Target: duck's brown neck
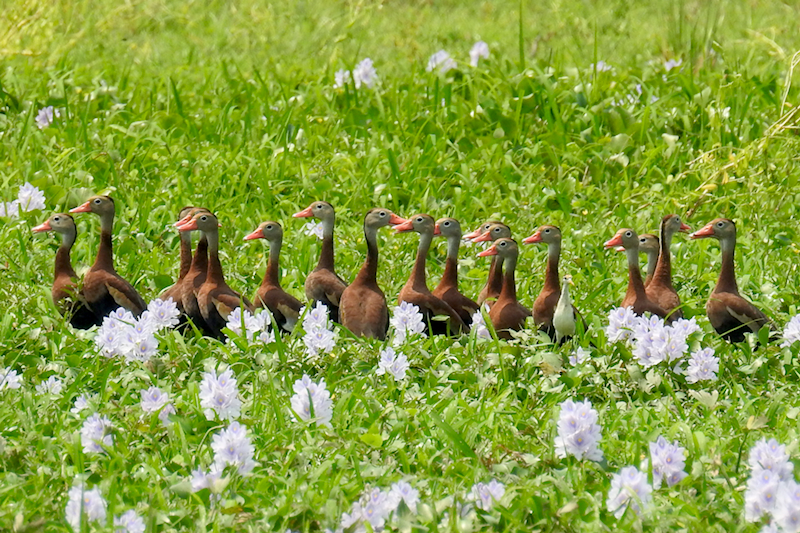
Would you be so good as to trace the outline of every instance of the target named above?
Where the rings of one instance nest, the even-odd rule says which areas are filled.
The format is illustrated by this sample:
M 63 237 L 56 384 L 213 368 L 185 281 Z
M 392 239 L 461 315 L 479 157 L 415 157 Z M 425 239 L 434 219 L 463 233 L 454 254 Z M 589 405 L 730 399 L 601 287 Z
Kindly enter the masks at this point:
M 498 259 L 499 266 L 498 269 L 505 268 L 505 273 L 502 278 L 502 286 L 498 299 L 509 300 L 516 301 L 517 297 L 516 293 L 515 276 L 515 270 L 518 256 L 514 255 L 504 258 L 506 259 Z
M 666 287 L 672 287 L 671 258 L 670 246 L 674 233 L 663 222 L 660 231 L 660 250 L 652 281 Z
M 76 238 L 76 232 L 71 232 L 62 234 L 62 241 L 57 251 L 55 261 L 54 278 L 57 278 L 61 276 L 77 277 L 77 276 L 71 264 L 71 249 Z
M 558 268 L 559 264 L 561 245 L 558 241 L 548 243 L 548 260 L 546 268 L 544 289 L 549 291 L 560 292 L 560 281 Z
M 420 234 L 418 249 L 410 280 L 412 282 L 412 286 L 417 290 L 427 290 L 426 275 L 426 260 L 433 237 L 432 233 L 425 232 Z
M 487 282 L 487 286 L 490 294 L 499 294 L 502 288 L 503 282 L 503 263 L 505 262 L 496 256 L 491 261 Z
M 207 281 L 213 281 L 218 283 L 224 281 L 224 276 L 219 257 L 218 245 L 219 241 L 218 231 L 216 228 L 208 232 L 203 232 L 208 242 L 208 258 Z
M 333 236 L 335 219 L 331 217 L 322 220 L 323 233 L 322 242 L 322 247 L 318 263 L 316 268 L 318 269 L 334 270 L 334 241 Z
M 193 261 L 191 245 L 191 236 L 190 232 L 180 232 L 180 261 L 179 280 L 182 280 L 188 273 Z
M 626 299 L 634 296 L 638 299 L 645 298 L 645 291 L 639 264 L 638 251 L 638 247 L 626 249 L 627 263 L 628 261 L 629 280 L 626 295 Z
M 198 242 L 193 259 L 191 264 L 190 271 L 194 273 L 205 273 L 208 269 L 208 241 L 206 235 L 201 233 L 201 236 Z
M 93 269 L 98 269 L 114 271 L 113 260 L 113 253 L 112 240 L 114 212 L 100 215 L 101 227 L 100 243 Z
M 448 236 L 447 257 L 444 272 L 439 285 L 445 285 L 457 287 L 458 283 L 458 254 L 460 245 L 461 237 L 457 235 Z
M 368 283 L 376 283 L 377 276 L 378 260 L 377 229 L 365 225 L 364 232 L 367 245 L 367 256 L 365 261 L 356 278 L 355 282 Z
M 722 254 L 720 274 L 714 292 L 728 292 L 738 294 L 738 286 L 736 281 L 734 260 L 736 240 L 735 236 L 720 239 L 721 256 Z
M 282 242 L 282 238 L 277 238 L 269 242 L 270 248 L 269 257 L 266 271 L 262 282 L 262 286 L 272 285 L 277 287 L 279 284 L 279 261 Z

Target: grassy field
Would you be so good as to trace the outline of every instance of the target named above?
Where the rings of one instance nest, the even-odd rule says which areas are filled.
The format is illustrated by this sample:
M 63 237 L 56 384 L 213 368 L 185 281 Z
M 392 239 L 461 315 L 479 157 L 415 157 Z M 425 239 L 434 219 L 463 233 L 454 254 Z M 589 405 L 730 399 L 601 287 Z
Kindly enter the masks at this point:
M 737 221 L 739 288 L 782 328 L 800 307 L 798 81 L 798 7 L 778 1 L 422 2 L 88 1 L 10 1 L 0 23 L 0 200 L 11 201 L 26 181 L 44 191 L 47 209 L 0 220 L 0 290 L 6 311 L 0 317 L 0 365 L 22 374 L 22 388 L 0 390 L 0 531 L 70 531 L 65 508 L 77 479 L 99 490 L 108 505 L 104 520 L 84 523 L 86 530 L 114 531 L 113 519 L 134 508 L 150 531 L 315 531 L 340 528 L 340 518 L 365 492 L 404 480 L 420 492 L 418 512 L 398 511 L 386 529 L 430 531 L 759 531 L 768 520 L 744 521 L 749 449 L 761 438 L 776 438 L 797 461 L 800 402 L 798 346 L 732 347 L 715 335 L 703 307 L 720 269 L 716 242 L 675 239 L 675 286 L 703 330 L 691 347 L 714 347 L 720 360 L 719 381 L 691 384 L 664 365 L 643 371 L 626 345 L 606 342 L 608 311 L 620 303 L 628 280 L 623 257 L 601 248 L 620 226 L 654 233 L 663 214 L 678 213 L 694 230 L 720 215 Z M 171 226 L 183 205 L 204 205 L 220 216 L 224 269 L 230 286 L 252 296 L 265 270 L 265 246 L 242 241 L 263 219 L 284 224 L 283 287 L 299 297 L 320 248 L 291 214 L 320 198 L 337 207 L 337 262 L 340 275 L 351 280 L 364 258 L 363 213 L 379 205 L 406 217 L 418 212 L 457 217 L 470 230 L 489 217 L 507 221 L 519 241 L 541 224 L 559 224 L 565 236 L 561 270 L 575 278 L 574 299 L 590 325 L 581 347 L 591 347 L 591 361 L 575 367 L 566 361 L 576 346 L 554 347 L 532 331 L 516 341 L 420 339 L 401 346 L 412 366 L 402 382 L 375 373 L 382 344 L 340 334 L 332 354 L 306 358 L 301 331 L 266 347 L 162 332 L 158 358 L 146 365 L 101 357 L 90 334 L 69 329 L 49 299 L 56 239 L 32 235 L 31 227 L 97 193 L 110 193 L 117 202 L 116 267 L 150 301 L 175 280 L 179 235 Z M 203 372 L 231 367 L 239 383 L 243 423 L 252 439 L 257 465 L 248 476 L 226 471 L 228 486 L 191 492 L 192 471 L 212 464 L 212 438 L 229 422 L 205 419 L 198 395 Z M 686 448 L 686 478 L 675 487 L 654 490 L 652 505 L 640 516 L 630 510 L 617 520 L 606 504 L 613 474 L 629 464 L 648 471 L 648 445 L 660 435 Z M 599 413 L 603 462 L 558 457 L 554 448 L 560 403 L 588 399 Z M 382 231 L 379 280 L 391 305 L 409 274 L 418 239 Z M 302 423 L 290 412 L 292 385 L 305 374 L 325 381 L 333 399 L 331 427 Z M 545 249 L 524 246 L 517 275 L 519 299 L 530 307 L 543 282 Z M 72 257 L 79 274 L 92 264 L 100 233 L 96 216 L 77 215 L 79 233 Z M 84 453 L 80 429 L 94 412 L 111 419 L 114 441 L 103 453 Z M 374 88 L 334 87 L 334 74 L 368 57 L 373 60 L 379 80 Z M 140 408 L 141 391 L 153 385 L 169 392 L 176 411 L 168 428 Z M 461 291 L 475 297 L 485 281 L 488 260 L 462 248 Z M 474 484 L 495 479 L 506 491 L 491 510 L 464 508 Z M 444 48 L 459 64 L 447 74 L 425 71 L 429 57 Z M 436 243 L 427 269 L 434 284 L 444 268 L 444 243 Z M 467 52 L 477 40 L 487 41 L 492 55 L 472 68 Z M 58 394 L 42 394 L 35 387 L 54 375 L 64 383 Z M 38 128 L 35 116 L 48 105 L 60 113 L 48 127 Z M 81 394 L 95 395 L 88 409 L 74 413 L 74 401 Z

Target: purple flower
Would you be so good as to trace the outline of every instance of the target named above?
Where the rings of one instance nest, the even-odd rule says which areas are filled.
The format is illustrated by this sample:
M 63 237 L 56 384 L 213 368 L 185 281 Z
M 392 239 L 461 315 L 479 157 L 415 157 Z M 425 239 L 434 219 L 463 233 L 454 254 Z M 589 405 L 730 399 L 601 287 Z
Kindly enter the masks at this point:
M 84 453 L 105 453 L 103 446 L 109 447 L 113 445 L 113 435 L 110 433 L 114 426 L 108 418 L 96 413 L 86 419 L 81 429 L 81 441 Z
M 628 466 L 613 476 L 607 500 L 607 508 L 617 519 L 621 518 L 628 508 L 639 514 L 649 506 L 651 499 L 652 488 L 647 481 L 647 476 L 632 466 Z
M 679 446 L 677 441 L 671 444 L 661 435 L 657 440 L 649 444 L 653 473 L 653 484 L 656 489 L 660 488 L 662 481 L 666 481 L 669 487 L 671 487 L 678 483 L 688 475 L 684 472 L 685 464 L 685 449 Z
M 557 425 L 558 435 L 555 441 L 556 455 L 563 458 L 569 455 L 573 455 L 578 459 L 584 458 L 595 461 L 601 461 L 604 455 L 598 446 L 601 439 L 601 427 L 597 424 L 598 414 L 588 399 L 581 402 L 575 402 L 571 400 L 567 400 L 561 403 L 561 409 Z

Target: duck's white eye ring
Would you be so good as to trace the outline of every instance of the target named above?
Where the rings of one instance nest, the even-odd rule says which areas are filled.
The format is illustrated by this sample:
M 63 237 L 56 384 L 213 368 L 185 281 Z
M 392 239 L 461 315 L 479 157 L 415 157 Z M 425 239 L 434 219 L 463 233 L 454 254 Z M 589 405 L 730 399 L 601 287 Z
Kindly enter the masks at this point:
M 723 227 L 724 226 L 724 222 L 721 221 L 717 223 L 718 228 L 719 227 Z
M 102 201 L 98 198 L 94 200 L 95 205 L 96 204 L 100 204 L 101 202 Z

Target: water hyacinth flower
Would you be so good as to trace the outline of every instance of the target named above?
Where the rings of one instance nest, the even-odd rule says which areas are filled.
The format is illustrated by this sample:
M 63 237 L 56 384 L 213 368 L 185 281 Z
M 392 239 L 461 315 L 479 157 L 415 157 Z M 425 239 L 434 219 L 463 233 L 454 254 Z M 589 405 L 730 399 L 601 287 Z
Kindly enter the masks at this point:
M 213 436 L 211 446 L 214 453 L 214 462 L 217 468 L 221 471 L 226 465 L 235 466 L 241 475 L 246 475 L 252 472 L 256 464 L 253 458 L 254 452 L 254 448 L 248 435 L 246 427 L 242 425 L 238 422 L 234 421 L 228 427 L 217 433 Z
M 713 348 L 706 348 L 692 353 L 691 357 L 688 363 L 686 382 L 693 383 L 706 380 L 711 381 L 718 379 L 716 374 L 719 370 L 719 365 L 720 359 L 715 356 L 715 352 Z
M 393 348 L 389 347 L 381 351 L 379 355 L 379 364 L 375 374 L 379 375 L 383 375 L 387 373 L 394 377 L 395 381 L 400 381 L 406 378 L 406 373 L 409 367 L 409 363 L 407 358 L 403 353 L 397 354 Z
M 322 222 L 314 222 L 312 221 L 305 224 L 302 229 L 304 235 L 309 236 L 316 236 L 320 241 L 323 237 L 323 226 Z
M 680 67 L 682 64 L 682 59 L 678 57 L 677 61 L 676 59 L 670 59 L 666 61 L 664 65 L 666 72 L 668 72 L 675 68 Z
M 587 350 L 582 347 L 578 347 L 573 354 L 569 356 L 569 361 L 573 366 L 577 366 L 589 360 L 591 356 L 591 351 Z
M 653 473 L 653 487 L 659 489 L 663 481 L 666 481 L 669 487 L 674 486 L 687 476 L 685 470 L 685 449 L 679 446 L 677 441 L 670 444 L 662 435 L 657 440 L 649 444 L 650 453 Z
M 239 395 L 237 381 L 229 367 L 219 375 L 214 370 L 204 373 L 199 388 L 199 397 L 207 420 L 212 420 L 216 417 L 222 420 L 234 420 L 240 416 L 241 401 Z
M 501 500 L 505 492 L 505 486 L 501 483 L 493 479 L 488 483 L 476 483 L 471 489 L 469 499 L 475 502 L 476 507 L 485 511 L 491 510 L 496 502 Z
M 270 313 L 266 310 L 262 310 L 254 315 L 247 310 L 238 307 L 229 314 L 226 327 L 238 336 L 243 336 L 250 342 L 255 342 L 256 338 L 261 343 L 268 344 L 275 341 L 275 335 L 271 328 L 272 319 Z
M 320 380 L 319 384 L 313 382 L 308 375 L 304 375 L 301 380 L 297 380 L 294 384 L 293 389 L 295 393 L 290 400 L 292 410 L 299 419 L 308 422 L 313 422 L 319 425 L 331 426 L 332 412 L 332 402 L 329 391 L 327 390 L 324 378 Z
M 400 482 L 393 483 L 390 490 L 390 497 L 397 502 L 397 506 L 402 500 L 412 513 L 416 513 L 417 507 L 420 500 L 419 495 L 419 491 L 413 488 L 411 484 L 405 481 L 398 481 Z
M 792 317 L 785 327 L 782 336 L 784 340 L 780 347 L 787 347 L 800 340 L 800 315 Z
M 27 182 L 24 185 L 20 186 L 17 200 L 20 210 L 24 212 L 30 212 L 34 210 L 42 210 L 46 208 L 44 194 L 41 190 Z
M 160 299 L 156 299 L 150 302 L 146 311 L 147 316 L 146 321 L 150 322 L 156 327 L 156 331 L 177 326 L 179 322 L 180 311 L 171 297 L 164 301 Z
M 18 200 L 15 200 L 11 202 L 0 202 L 0 217 L 7 218 L 19 218 L 19 204 Z
M 484 317 L 480 309 L 474 313 L 473 312 L 472 318 L 471 331 L 474 331 L 476 338 L 485 338 L 489 339 L 492 338 L 489 330 L 486 325 Z
M 75 398 L 73 406 L 70 410 L 73 414 L 78 414 L 89 407 L 89 403 L 95 398 L 91 396 L 86 394 L 81 394 Z
M 208 473 L 199 468 L 192 471 L 192 476 L 190 481 L 192 492 L 198 492 L 204 489 L 209 489 L 213 494 L 218 494 L 227 483 L 223 480 L 222 475 L 223 468 L 215 462 L 210 468 Z
M 318 301 L 307 313 L 305 306 L 301 310 L 301 314 L 304 314 L 303 323 L 303 329 L 305 332 L 303 339 L 308 357 L 315 357 L 322 353 L 331 352 L 335 346 L 335 332 L 329 329 L 330 322 L 328 308 L 323 303 Z
M 633 466 L 627 466 L 612 477 L 611 486 L 606 503 L 608 511 L 613 513 L 617 519 L 621 518 L 625 512 L 629 508 L 639 515 L 648 508 L 651 501 L 652 488 L 648 482 L 646 475 Z
M 85 515 L 88 522 L 96 522 L 101 523 L 105 522 L 106 517 L 107 503 L 101 494 L 98 488 L 88 489 L 83 482 L 77 481 L 69 491 L 68 496 L 68 500 L 65 511 L 66 519 L 75 532 L 81 531 L 82 512 Z
M 141 401 L 140 406 L 145 413 L 153 413 L 158 412 L 158 417 L 165 426 L 170 424 L 169 415 L 176 412 L 174 407 L 169 400 L 169 394 L 161 391 L 158 387 L 150 387 L 149 389 L 141 391 Z
M 53 375 L 46 380 L 37 385 L 36 385 L 35 389 L 38 394 L 43 395 L 47 394 L 54 395 L 59 395 L 63 388 L 63 385 L 61 381 L 57 376 Z
M 779 476 L 774 472 L 770 470 L 760 470 L 752 473 L 747 483 L 747 488 L 745 492 L 745 519 L 750 522 L 754 522 L 760 520 L 763 515 L 772 513 L 777 503 L 777 496 L 781 481 Z
M 556 456 L 563 458 L 571 455 L 580 460 L 584 458 L 594 461 L 601 461 L 604 455 L 598 446 L 601 439 L 601 427 L 597 424 L 598 414 L 588 399 L 578 403 L 571 400 L 566 400 L 560 404 L 561 409 L 557 423 L 558 435 L 555 440 Z
M 101 354 L 107 357 L 122 357 L 127 363 L 138 362 L 145 362 L 158 353 L 159 343 L 154 334 L 166 328 L 171 327 L 176 323 L 178 310 L 174 302 L 154 300 L 140 318 L 136 319 L 131 312 L 121 307 L 109 314 L 104 320 L 94 341 Z
M 348 84 L 351 80 L 351 74 L 349 70 L 344 69 L 340 69 L 335 73 L 334 78 L 334 83 L 333 87 L 337 89 L 342 88 Z
M 440 50 L 431 55 L 428 61 L 426 69 L 429 73 L 437 69 L 438 69 L 440 74 L 445 74 L 450 70 L 456 68 L 457 64 L 445 50 Z
M 794 465 L 790 460 L 790 456 L 786 451 L 786 446 L 779 443 L 775 438 L 770 439 L 761 439 L 750 449 L 748 463 L 752 471 L 752 476 L 762 470 L 768 470 L 774 472 L 782 482 L 791 479 Z
M 405 342 L 410 335 L 420 334 L 424 336 L 425 325 L 423 316 L 420 312 L 418 306 L 407 302 L 402 302 L 400 305 L 393 308 L 390 324 L 394 329 L 394 345 L 397 346 Z
M 800 485 L 793 480 L 789 480 L 781 483 L 778 490 L 778 501 L 776 507 L 773 512 L 774 522 L 780 527 L 781 531 L 795 533 L 800 531 Z
M 613 309 L 609 313 L 609 323 L 605 331 L 608 341 L 612 343 L 632 338 L 635 326 L 638 322 L 638 318 L 631 307 L 624 308 L 618 307 Z
M 470 59 L 470 65 L 473 67 L 477 67 L 480 59 L 482 58 L 487 59 L 490 55 L 488 44 L 483 41 L 477 41 L 472 47 L 469 53 Z
M 600 72 L 605 72 L 612 71 L 613 67 L 602 60 L 600 60 L 595 64 L 591 64 L 589 68 L 590 70 Z
M 60 117 L 60 113 L 57 109 L 56 111 L 53 106 L 47 106 L 40 109 L 37 114 L 35 118 L 36 125 L 39 129 L 43 129 L 49 127 L 53 122 L 55 117 Z
M 114 533 L 144 533 L 145 529 L 145 521 L 133 510 L 129 510 L 121 515 L 114 518 Z
M 373 88 L 378 80 L 376 71 L 373 65 L 373 61 L 369 58 L 365 58 L 354 67 L 352 72 L 352 76 L 356 89 L 360 88 L 362 84 L 369 88 Z
M 105 453 L 103 446 L 109 447 L 113 445 L 113 436 L 111 432 L 114 427 L 109 419 L 96 413 L 86 419 L 81 429 L 81 442 L 84 453 Z
M 21 376 L 14 370 L 8 367 L 0 368 L 0 391 L 7 389 L 19 389 L 21 386 Z
M 370 524 L 372 531 L 381 531 L 391 516 L 397 509 L 401 501 L 405 501 L 407 506 L 415 512 L 418 500 L 418 492 L 405 482 L 400 482 L 393 485 L 391 489 L 387 491 L 376 488 L 366 491 L 351 507 L 349 512 L 343 513 L 340 522 L 340 527 L 344 530 L 355 527 L 354 531 L 366 531 L 366 524 Z

